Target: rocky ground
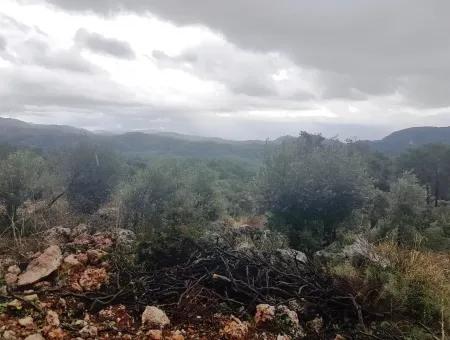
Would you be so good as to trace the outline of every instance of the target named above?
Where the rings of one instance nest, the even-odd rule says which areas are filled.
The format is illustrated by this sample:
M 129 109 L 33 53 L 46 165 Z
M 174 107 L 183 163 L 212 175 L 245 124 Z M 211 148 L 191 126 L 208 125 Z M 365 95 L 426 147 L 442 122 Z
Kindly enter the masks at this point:
M 163 306 L 147 306 L 140 310 L 131 309 L 124 304 L 116 304 L 113 296 L 106 298 L 104 294 L 97 299 L 96 295 L 115 278 L 112 257 L 119 247 L 129 247 L 134 241 L 134 236 L 130 231 L 118 230 L 113 232 L 91 233 L 86 225 L 81 225 L 71 230 L 60 227 L 50 229 L 43 239 L 47 245 L 39 252 L 25 256 L 25 260 L 4 253 L 0 259 L 0 337 L 7 340 L 22 339 L 30 340 L 51 339 L 168 339 L 176 340 L 189 339 L 275 339 L 280 340 L 309 338 L 322 339 L 323 320 L 320 316 L 306 322 L 299 322 L 300 308 L 294 304 L 273 306 L 266 304 L 257 305 L 254 317 L 242 320 L 231 313 L 217 313 L 212 307 L 210 313 L 206 312 L 185 319 L 179 315 L 171 315 L 170 309 Z M 336 333 L 332 338 L 346 339 Z

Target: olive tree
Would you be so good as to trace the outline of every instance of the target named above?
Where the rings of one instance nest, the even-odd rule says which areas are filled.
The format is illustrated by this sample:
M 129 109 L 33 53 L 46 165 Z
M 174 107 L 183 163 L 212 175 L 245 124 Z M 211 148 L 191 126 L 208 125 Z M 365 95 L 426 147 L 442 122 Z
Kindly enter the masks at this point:
M 336 227 L 356 209 L 362 207 L 367 200 L 372 188 L 371 181 L 366 172 L 364 163 L 358 154 L 350 151 L 344 144 L 334 140 L 327 140 L 320 136 L 303 133 L 296 140 L 283 143 L 279 148 L 267 156 L 260 177 L 260 182 L 264 203 L 272 215 L 271 222 L 274 227 L 285 229 L 294 245 L 304 244 L 302 237 L 308 233 L 316 240 L 321 239 L 328 244 L 334 241 L 336 237 Z

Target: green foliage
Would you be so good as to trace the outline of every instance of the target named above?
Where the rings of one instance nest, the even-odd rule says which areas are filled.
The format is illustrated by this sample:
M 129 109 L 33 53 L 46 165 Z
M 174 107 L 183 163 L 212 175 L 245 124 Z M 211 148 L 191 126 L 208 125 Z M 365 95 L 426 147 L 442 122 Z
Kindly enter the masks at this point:
M 434 197 L 434 205 L 437 206 L 439 200 L 449 198 L 448 192 L 450 181 L 450 146 L 442 144 L 428 144 L 418 148 L 409 150 L 398 158 L 398 168 L 403 171 L 410 170 L 414 172 L 422 184 L 426 186 L 428 195 L 427 198 L 429 203 L 432 197 Z
M 45 160 L 40 156 L 30 151 L 18 151 L 8 155 L 5 159 L 0 161 L 0 202 L 5 205 L 7 213 L 10 219 L 14 219 L 18 208 L 27 200 L 40 199 L 48 189 L 46 179 L 48 179 L 48 169 Z
M 222 206 L 214 187 L 215 173 L 204 166 L 196 166 L 174 161 L 157 164 L 140 171 L 120 188 L 118 195 L 122 217 L 122 222 L 126 227 L 152 234 L 173 226 L 200 224 L 217 219 L 222 214 Z
M 335 240 L 337 225 L 350 215 L 354 210 L 362 207 L 368 199 L 372 186 L 361 157 L 347 148 L 347 146 L 336 141 L 327 141 L 320 136 L 303 133 L 296 141 L 282 144 L 278 150 L 268 156 L 260 176 L 260 185 L 262 189 L 264 203 L 272 215 L 271 223 L 274 227 L 287 229 L 291 239 L 296 246 L 302 243 L 302 233 L 311 233 L 316 240 L 324 237 L 328 243 Z
M 67 199 L 72 209 L 77 212 L 87 214 L 92 213 L 108 200 L 123 172 L 123 164 L 115 153 L 109 150 L 90 144 L 83 143 L 70 150 L 65 150 L 60 156 L 61 172 L 65 182 Z

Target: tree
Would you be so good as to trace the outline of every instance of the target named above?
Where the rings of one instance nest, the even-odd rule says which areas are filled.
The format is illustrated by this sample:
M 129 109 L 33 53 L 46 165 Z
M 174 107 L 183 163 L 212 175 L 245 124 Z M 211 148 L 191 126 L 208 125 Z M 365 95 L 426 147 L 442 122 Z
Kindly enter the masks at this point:
M 398 158 L 398 164 L 400 171 L 413 171 L 422 184 L 426 186 L 427 194 L 427 203 L 431 205 L 431 199 L 434 198 L 434 204 L 437 208 L 439 200 L 444 199 L 448 199 L 448 190 L 450 182 L 450 146 L 439 144 L 429 144 L 418 148 L 409 150 Z
M 46 161 L 40 156 L 30 151 L 18 151 L 8 155 L 6 158 L 0 161 L 0 202 L 5 206 L 8 217 L 12 222 L 15 219 L 17 210 L 26 200 L 33 199 L 37 199 L 41 198 L 45 190 L 44 179 L 48 173 Z
M 302 133 L 298 139 L 293 142 L 285 142 L 273 153 L 267 157 L 260 178 L 265 203 L 272 215 L 272 222 L 276 228 L 285 226 L 294 244 L 302 243 L 300 235 L 308 230 L 317 237 L 324 237 L 328 244 L 334 241 L 336 237 L 336 227 L 356 209 L 362 207 L 367 200 L 372 186 L 371 181 L 366 172 L 365 166 L 360 156 L 354 152 L 350 152 L 346 145 L 334 140 L 326 140 L 321 136 Z
M 197 224 L 201 226 L 204 222 L 217 220 L 222 212 L 222 204 L 214 187 L 215 175 L 211 170 L 201 165 L 197 166 L 188 162 L 181 162 L 171 161 L 156 164 L 140 171 L 126 183 L 122 185 L 118 193 L 122 222 L 125 226 L 151 235 L 167 231 L 169 227 L 184 226 Z
M 77 212 L 89 214 L 97 210 L 101 205 L 107 201 L 114 190 L 123 170 L 123 164 L 115 153 L 109 150 L 96 145 L 86 143 L 82 143 L 72 149 L 66 150 L 61 154 L 61 166 L 60 171 L 65 179 L 66 195 L 71 208 Z

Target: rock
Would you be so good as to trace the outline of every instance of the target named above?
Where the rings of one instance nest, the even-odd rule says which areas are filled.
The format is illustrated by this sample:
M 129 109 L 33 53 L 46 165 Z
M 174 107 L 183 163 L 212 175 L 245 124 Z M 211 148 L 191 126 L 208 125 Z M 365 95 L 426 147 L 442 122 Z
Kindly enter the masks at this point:
M 286 306 L 282 305 L 279 305 L 276 310 L 277 318 L 281 318 L 283 321 L 283 323 L 286 323 L 288 327 L 297 328 L 300 326 L 298 316 L 296 312 L 291 310 Z
M 6 305 L 8 309 L 18 311 L 16 310 L 21 310 L 23 307 L 22 302 L 17 299 L 15 299 L 7 303 L 7 305 Z
M 169 319 L 164 311 L 154 306 L 147 306 L 144 311 L 142 315 L 142 324 L 143 326 L 152 327 L 156 327 L 161 329 L 170 324 L 170 320 Z
M 22 286 L 32 284 L 37 282 L 42 279 L 46 277 L 58 269 L 61 264 L 62 260 L 62 255 L 61 250 L 58 246 L 54 245 L 46 249 L 43 254 L 29 263 L 24 273 L 20 274 L 18 280 L 18 286 Z
M 25 340 L 45 340 L 45 339 L 40 333 L 36 333 L 31 335 L 30 335 L 25 338 Z
M 277 249 L 277 252 L 281 258 L 284 262 L 288 262 L 296 264 L 296 263 L 300 264 L 305 263 L 307 262 L 307 258 L 306 254 L 300 251 L 293 249 L 287 248 L 285 249 Z
M 102 260 L 108 253 L 102 250 L 96 249 L 89 249 L 86 253 L 87 256 L 90 263 L 94 265 L 100 264 Z
M 18 275 L 19 275 L 21 271 L 19 267 L 17 265 L 13 265 L 8 267 L 7 272 L 4 276 L 5 281 L 6 285 L 11 287 L 16 285 L 18 279 Z
M 83 265 L 78 259 L 76 255 L 72 254 L 66 256 L 63 261 L 64 267 L 69 269 L 72 268 L 77 268 L 82 266 Z
M 97 327 L 88 325 L 84 327 L 79 331 L 80 336 L 85 339 L 88 338 L 93 338 L 95 339 L 97 337 L 98 331 Z
M 291 340 L 291 337 L 287 335 L 285 335 L 279 334 L 278 336 L 277 334 L 277 339 L 275 340 Z
M 132 246 L 135 243 L 136 239 L 136 235 L 133 231 L 126 229 L 120 228 L 113 230 L 113 235 L 115 239 L 116 243 L 116 245 L 121 246 L 128 248 Z
M 151 340 L 161 340 L 163 339 L 163 335 L 161 330 L 149 330 L 146 334 L 147 337 Z
M 39 298 L 37 294 L 28 294 L 30 295 L 26 295 L 22 298 L 25 300 L 31 302 L 35 302 L 39 301 Z
M 69 228 L 58 226 L 56 227 L 51 228 L 44 232 L 44 239 L 47 245 L 62 245 L 70 241 L 71 231 Z
M 307 322 L 307 327 L 312 330 L 312 331 L 318 335 L 321 334 L 323 327 L 323 321 L 322 317 L 318 316 L 316 318 Z
M 169 338 L 167 339 L 170 340 L 184 340 L 185 338 L 182 333 L 178 330 L 171 332 L 171 334 Z
M 67 338 L 66 335 L 66 333 L 59 327 L 58 327 L 50 330 L 46 335 L 48 340 L 63 340 Z
M 3 333 L 2 338 L 4 340 L 15 340 L 17 339 L 16 334 L 14 331 L 10 330 L 7 330 Z
M 108 249 L 113 245 L 113 242 L 110 236 L 104 233 L 95 233 L 97 234 L 93 235 L 93 241 L 96 248 L 101 249 L 103 250 Z
M 361 237 L 357 237 L 354 243 L 345 247 L 342 251 L 343 256 L 353 261 L 357 261 L 359 259 L 363 259 L 378 265 L 384 268 L 388 267 L 390 264 L 389 260 L 381 255 L 375 250 L 374 246 L 365 239 Z
M 275 307 L 267 304 L 260 304 L 256 306 L 256 310 L 255 319 L 256 326 L 261 326 L 267 324 L 271 322 L 275 319 Z
M 99 318 L 103 321 L 107 321 L 114 322 L 116 326 L 119 330 L 127 330 L 133 326 L 133 319 L 127 311 L 126 307 L 123 305 L 116 305 L 114 306 L 110 306 L 104 309 L 99 312 Z
M 248 324 L 233 316 L 231 316 L 231 319 L 227 322 L 225 324 L 220 333 L 222 337 L 223 337 L 228 340 L 242 340 L 247 338 L 248 332 Z
M 72 239 L 77 237 L 83 234 L 87 234 L 89 233 L 89 229 L 87 225 L 85 224 L 79 224 L 79 225 L 73 228 L 70 233 L 70 236 Z
M 32 317 L 28 316 L 23 318 L 22 318 L 18 320 L 19 325 L 26 328 L 32 328 L 34 325 L 34 321 Z
M 51 327 L 58 327 L 60 326 L 60 322 L 58 314 L 55 311 L 49 310 L 46 315 L 46 324 Z
M 336 334 L 335 338 L 333 339 L 336 340 L 345 340 L 347 339 L 343 336 L 339 334 Z
M 109 277 L 105 269 L 103 268 L 87 268 L 81 275 L 79 280 L 79 284 L 84 291 L 95 291 L 100 289 L 102 285 L 108 281 Z

